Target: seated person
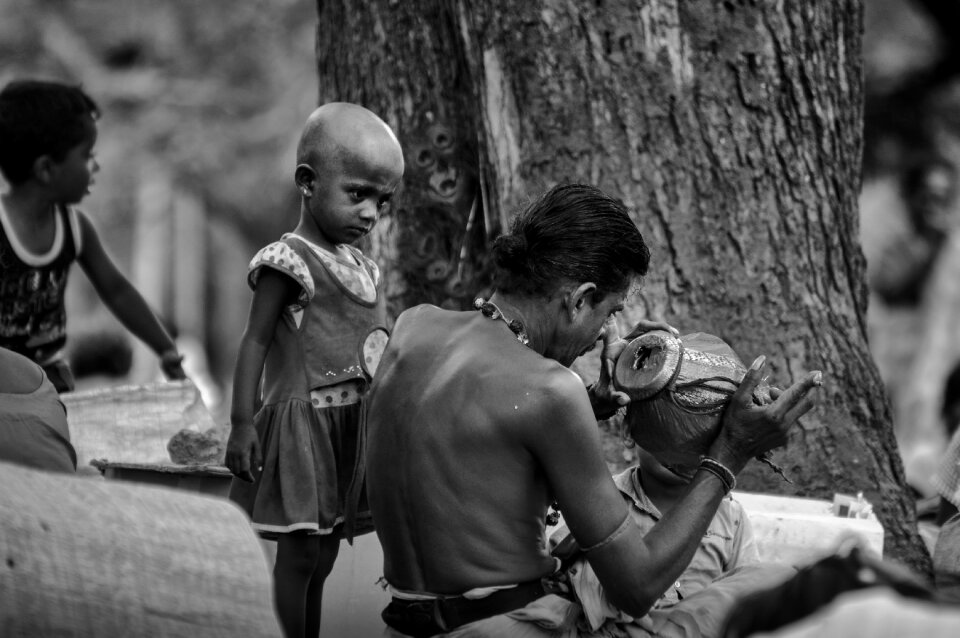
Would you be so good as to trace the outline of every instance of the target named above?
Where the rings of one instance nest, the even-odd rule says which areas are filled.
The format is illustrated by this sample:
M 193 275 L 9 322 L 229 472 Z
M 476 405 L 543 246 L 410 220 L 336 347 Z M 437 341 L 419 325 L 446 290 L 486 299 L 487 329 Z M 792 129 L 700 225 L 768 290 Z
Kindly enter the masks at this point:
M 728 495 L 720 504 L 689 565 L 674 584 L 664 592 L 647 615 L 636 620 L 610 603 L 597 576 L 585 558 L 576 556 L 567 571 L 570 584 L 583 609 L 584 630 L 612 636 L 670 635 L 675 636 L 715 636 L 737 596 L 777 584 L 790 577 L 795 569 L 786 565 L 760 563 L 751 525 L 744 508 Z M 660 462 L 652 453 L 638 447 L 638 464 L 615 476 L 614 482 L 628 504 L 632 518 L 638 528 L 648 531 L 668 512 L 680 502 L 698 468 L 696 460 L 688 468 Z M 576 555 L 576 545 L 565 526 L 561 526 L 551 536 L 554 554 L 567 560 Z
M 957 426 L 960 421 L 960 364 L 954 366 L 945 383 L 941 415 L 942 421 L 950 438 L 948 445 L 942 456 L 932 481 L 939 501 L 936 523 L 939 527 L 936 542 L 932 554 L 935 582 L 942 595 L 955 602 L 960 602 L 960 515 L 957 510 L 960 505 L 960 430 Z
M 960 364 L 957 364 L 948 376 L 944 386 L 944 395 L 941 410 L 941 419 L 950 440 L 947 449 L 945 450 L 933 479 L 933 485 L 939 497 L 939 509 L 936 521 L 938 525 L 943 525 L 958 512 L 960 505 L 960 430 L 957 426 L 960 422 Z
M 954 431 L 950 442 L 941 460 L 934 478 L 934 485 L 940 497 L 940 506 L 937 522 L 940 526 L 932 558 L 935 575 L 935 581 L 939 589 L 953 600 L 960 602 L 960 515 L 957 510 L 960 505 L 960 429 Z
M 77 456 L 70 440 L 66 417 L 66 410 L 55 388 L 40 366 L 27 358 L 4 348 L 0 348 L 0 461 L 7 461 L 39 469 L 72 473 L 76 471 Z

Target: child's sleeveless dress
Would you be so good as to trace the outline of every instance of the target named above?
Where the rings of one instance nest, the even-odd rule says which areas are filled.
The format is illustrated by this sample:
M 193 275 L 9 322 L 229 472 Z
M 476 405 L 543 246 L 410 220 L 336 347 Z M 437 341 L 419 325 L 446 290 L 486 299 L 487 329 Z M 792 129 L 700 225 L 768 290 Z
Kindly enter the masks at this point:
M 384 331 L 385 315 L 378 267 L 358 250 L 345 245 L 350 257 L 331 253 L 291 233 L 259 251 L 249 266 L 248 282 L 253 289 L 263 268 L 270 268 L 295 280 L 300 288 L 299 299 L 282 313 L 265 361 L 263 379 L 263 404 L 254 421 L 263 454 L 262 472 L 253 467 L 254 483 L 233 479 L 229 497 L 246 510 L 256 531 L 266 538 L 297 531 L 318 534 L 343 534 L 344 517 L 351 503 L 358 503 L 352 535 L 373 531 L 362 485 L 352 485 L 357 464 L 363 462 L 360 437 L 361 399 L 370 382 L 361 360 L 364 339 L 377 329 Z

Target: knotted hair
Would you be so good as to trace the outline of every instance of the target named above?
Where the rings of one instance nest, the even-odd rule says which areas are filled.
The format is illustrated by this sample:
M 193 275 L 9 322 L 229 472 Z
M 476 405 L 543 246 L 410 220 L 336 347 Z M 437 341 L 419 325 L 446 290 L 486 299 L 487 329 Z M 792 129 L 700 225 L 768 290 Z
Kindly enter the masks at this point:
M 497 289 L 503 292 L 549 297 L 565 282 L 594 282 L 597 286 L 597 293 L 601 298 L 607 294 L 624 290 L 636 276 L 645 276 L 649 263 L 649 250 L 623 204 L 595 187 L 581 184 L 562 184 L 554 187 L 535 200 L 512 221 L 509 233 L 496 238 L 492 251 Z

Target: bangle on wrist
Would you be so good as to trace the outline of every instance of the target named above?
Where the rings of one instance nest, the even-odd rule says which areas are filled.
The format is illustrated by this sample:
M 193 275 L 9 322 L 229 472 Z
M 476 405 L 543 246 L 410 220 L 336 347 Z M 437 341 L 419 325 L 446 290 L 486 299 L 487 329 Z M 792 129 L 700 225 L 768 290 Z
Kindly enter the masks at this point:
M 727 494 L 736 487 L 736 478 L 733 472 L 728 468 L 717 460 L 706 456 L 702 456 L 698 468 L 706 471 L 716 476 L 724 484 L 724 493 Z

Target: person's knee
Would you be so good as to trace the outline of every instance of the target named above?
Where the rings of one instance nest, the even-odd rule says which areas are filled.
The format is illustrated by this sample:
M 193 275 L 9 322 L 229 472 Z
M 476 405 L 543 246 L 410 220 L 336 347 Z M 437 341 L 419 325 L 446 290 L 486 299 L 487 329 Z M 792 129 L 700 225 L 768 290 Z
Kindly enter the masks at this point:
M 339 538 L 332 536 L 324 536 L 319 539 L 317 546 L 318 555 L 316 562 L 316 573 L 325 578 L 329 575 L 332 569 L 339 552 L 340 543 Z
M 321 556 L 321 549 L 318 537 L 305 534 L 294 533 L 282 538 L 278 542 L 275 572 L 281 572 L 287 574 L 299 574 L 305 576 L 309 576 L 315 571 Z

